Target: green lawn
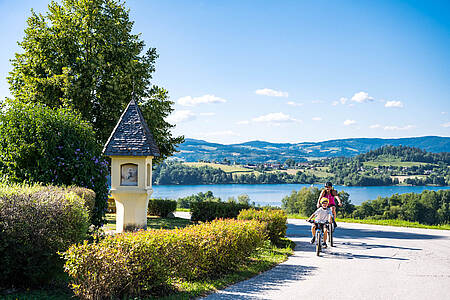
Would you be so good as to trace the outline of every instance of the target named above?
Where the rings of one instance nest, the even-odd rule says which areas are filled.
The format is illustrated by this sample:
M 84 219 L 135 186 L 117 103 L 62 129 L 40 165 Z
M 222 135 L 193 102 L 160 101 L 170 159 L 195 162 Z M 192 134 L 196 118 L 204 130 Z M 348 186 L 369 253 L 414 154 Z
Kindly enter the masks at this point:
M 155 216 L 147 216 L 147 227 L 153 229 L 173 229 L 177 227 L 182 228 L 187 226 L 193 224 L 190 220 L 181 218 L 162 218 Z M 116 223 L 115 214 L 106 214 L 106 218 L 107 222 L 104 227 L 106 229 L 104 230 L 113 231 L 116 229 Z

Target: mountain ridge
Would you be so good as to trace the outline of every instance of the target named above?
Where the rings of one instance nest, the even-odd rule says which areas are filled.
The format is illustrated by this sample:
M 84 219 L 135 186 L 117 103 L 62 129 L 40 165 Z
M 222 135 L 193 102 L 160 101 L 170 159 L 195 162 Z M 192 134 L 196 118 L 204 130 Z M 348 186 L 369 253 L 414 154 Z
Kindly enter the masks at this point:
M 419 148 L 429 152 L 437 153 L 442 152 L 450 152 L 450 137 L 432 136 L 424 136 L 420 137 L 396 138 L 357 138 L 335 139 L 325 141 L 317 142 L 285 143 L 273 143 L 259 140 L 227 145 L 218 143 L 213 143 L 198 139 L 186 138 L 184 143 L 178 146 L 179 152 L 174 155 L 176 158 L 190 162 L 202 160 L 209 161 L 222 161 L 225 159 L 242 163 L 261 163 L 271 161 L 277 161 L 281 162 L 289 158 L 300 161 L 330 157 L 337 157 L 341 156 L 348 157 L 355 156 L 378 148 L 385 145 L 391 145 L 396 146 L 401 145 Z

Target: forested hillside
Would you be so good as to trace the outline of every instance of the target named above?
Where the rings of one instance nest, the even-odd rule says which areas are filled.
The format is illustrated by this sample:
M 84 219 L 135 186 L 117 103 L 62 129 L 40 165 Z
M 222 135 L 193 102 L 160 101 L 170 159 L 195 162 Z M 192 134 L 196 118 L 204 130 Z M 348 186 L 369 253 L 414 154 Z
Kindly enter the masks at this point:
M 202 163 L 194 164 L 171 161 L 157 165 L 153 173 L 153 182 L 158 185 L 179 184 L 225 184 L 229 183 L 254 184 L 299 183 L 307 184 L 331 181 L 336 184 L 350 186 L 382 186 L 398 184 L 421 185 L 450 185 L 449 152 L 431 153 L 418 148 L 403 146 L 392 146 L 388 145 L 351 158 L 340 157 L 300 163 L 290 158 L 286 159 L 283 163 L 274 165 L 260 164 L 249 166 L 230 165 L 230 161 L 225 160 L 222 164 Z
M 384 185 L 397 184 L 401 181 L 406 184 L 421 185 L 431 184 L 438 185 L 450 185 L 449 152 L 435 153 L 427 152 L 418 148 L 402 146 L 384 146 L 378 149 L 370 151 L 352 158 L 339 158 L 329 159 L 315 163 L 316 166 L 327 167 L 329 172 L 335 174 L 330 178 L 338 184 L 367 186 L 372 185 Z

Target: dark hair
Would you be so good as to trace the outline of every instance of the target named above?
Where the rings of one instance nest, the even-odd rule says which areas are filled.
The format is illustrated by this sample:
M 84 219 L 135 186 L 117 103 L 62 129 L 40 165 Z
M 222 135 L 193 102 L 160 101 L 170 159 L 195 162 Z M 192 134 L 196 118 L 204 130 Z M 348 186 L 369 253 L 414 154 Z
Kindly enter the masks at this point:
M 332 187 L 333 186 L 331 182 L 326 182 L 325 187 Z

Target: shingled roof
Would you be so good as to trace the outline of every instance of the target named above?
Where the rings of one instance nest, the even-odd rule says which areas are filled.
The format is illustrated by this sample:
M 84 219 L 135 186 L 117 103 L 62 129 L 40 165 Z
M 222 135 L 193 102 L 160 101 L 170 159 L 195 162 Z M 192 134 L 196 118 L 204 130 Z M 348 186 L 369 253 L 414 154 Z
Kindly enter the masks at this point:
M 110 156 L 160 156 L 159 150 L 153 138 L 153 136 L 146 122 L 138 105 L 134 99 L 132 99 L 123 113 L 107 142 L 103 150 L 103 154 Z

